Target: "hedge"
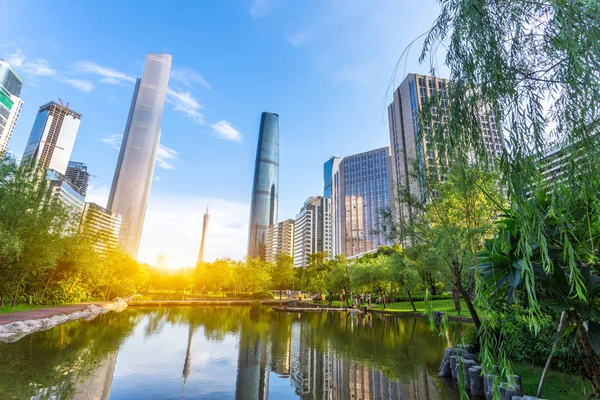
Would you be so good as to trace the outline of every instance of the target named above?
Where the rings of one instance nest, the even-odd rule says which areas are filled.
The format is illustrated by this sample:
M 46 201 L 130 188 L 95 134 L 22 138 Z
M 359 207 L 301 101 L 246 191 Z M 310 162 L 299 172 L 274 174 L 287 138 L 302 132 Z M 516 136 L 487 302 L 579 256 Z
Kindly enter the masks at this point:
M 228 292 L 226 293 L 226 297 L 230 298 L 243 299 L 273 299 L 274 297 L 273 293 L 266 291 L 268 292 Z

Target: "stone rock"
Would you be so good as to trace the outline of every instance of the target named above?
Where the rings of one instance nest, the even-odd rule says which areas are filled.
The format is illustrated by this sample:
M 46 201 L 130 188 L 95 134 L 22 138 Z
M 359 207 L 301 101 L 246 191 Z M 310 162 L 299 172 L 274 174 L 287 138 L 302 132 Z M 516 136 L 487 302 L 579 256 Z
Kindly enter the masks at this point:
M 444 356 L 441 363 L 438 376 L 448 378 L 452 377 L 451 372 L 450 359 L 449 361 L 450 356 L 455 355 L 455 350 L 452 348 L 446 348 L 444 352 Z
M 458 367 L 457 356 L 451 356 L 450 359 L 450 363 L 451 375 L 452 379 L 456 381 L 458 378 Z
M 470 390 L 472 395 L 481 397 L 485 396 L 484 383 L 483 377 L 481 375 L 482 366 L 473 366 L 468 369 L 470 385 Z
M 486 400 L 493 400 L 494 392 L 494 379 L 498 379 L 493 375 L 489 374 L 485 374 L 483 378 L 484 384 L 484 388 L 485 396 Z
M 471 391 L 471 386 L 470 382 L 469 369 L 477 365 L 477 363 L 473 360 L 468 359 L 464 359 L 462 362 L 463 373 L 464 379 L 465 381 L 464 386 L 467 391 Z M 463 385 L 460 381 L 460 374 L 459 377 L 459 385 Z

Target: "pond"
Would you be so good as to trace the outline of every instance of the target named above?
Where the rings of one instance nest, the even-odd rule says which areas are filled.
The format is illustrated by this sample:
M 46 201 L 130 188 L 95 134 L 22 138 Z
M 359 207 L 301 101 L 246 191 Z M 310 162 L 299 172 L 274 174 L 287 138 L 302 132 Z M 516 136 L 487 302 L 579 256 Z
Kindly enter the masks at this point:
M 120 313 L 109 313 L 88 321 L 74 321 L 43 332 L 34 333 L 12 344 L 0 343 L 0 399 L 11 399 L 295 399 L 459 399 L 458 393 L 453 382 L 438 378 L 437 373 L 444 349 L 460 338 L 469 325 L 452 324 L 443 336 L 430 331 L 428 322 L 423 319 L 388 317 L 377 314 L 355 315 L 343 312 L 287 314 L 256 307 L 170 308 L 129 308 Z

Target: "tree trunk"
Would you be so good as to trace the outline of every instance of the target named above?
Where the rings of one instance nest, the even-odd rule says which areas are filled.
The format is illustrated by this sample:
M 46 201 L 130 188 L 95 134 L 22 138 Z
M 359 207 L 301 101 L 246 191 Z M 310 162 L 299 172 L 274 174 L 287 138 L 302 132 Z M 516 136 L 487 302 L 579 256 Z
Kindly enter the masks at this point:
M 72 291 L 79 280 L 79 275 L 77 275 L 74 280 L 70 287 L 69 288 L 66 293 L 68 295 Z
M 558 340 L 552 347 L 551 352 L 548 358 L 546 363 L 540 380 L 536 397 L 540 398 L 542 394 L 543 385 L 544 385 L 547 373 L 549 371 L 552 361 L 554 353 L 558 346 Z M 557 331 L 559 335 L 562 333 L 564 324 L 566 319 L 566 311 L 563 311 L 560 320 Z
M 51 275 L 47 281 L 42 294 L 41 297 L 40 302 L 44 303 L 43 302 L 47 289 L 55 273 L 56 269 L 54 269 Z
M 475 326 L 477 330 L 479 330 L 481 326 L 481 322 L 469 296 L 466 290 L 465 290 L 459 282 L 459 290 L 462 295 L 465 302 L 473 320 Z
M 380 287 L 379 286 L 380 293 L 382 297 L 383 301 L 383 307 L 385 311 L 386 308 L 386 301 L 384 293 L 382 288 Z
M 598 364 L 597 357 L 591 346 L 589 339 L 589 335 L 585 327 L 582 325 L 578 330 L 578 335 L 580 339 L 587 357 L 585 365 L 587 371 L 595 393 L 596 395 L 600 395 L 600 368 Z
M 348 288 L 344 288 L 344 290 L 346 294 L 344 296 L 346 301 L 347 307 L 350 307 L 349 300 L 349 290 L 346 289 Z
M 415 306 L 414 302 L 412 298 L 411 292 L 408 290 L 407 289 L 407 293 L 409 301 L 412 307 L 414 312 L 417 312 L 417 310 Z
M 281 301 L 282 297 L 282 290 L 281 289 L 279 295 L 280 293 L 280 298 L 279 298 Z
M 16 288 L 13 296 L 12 307 L 15 307 L 16 305 L 17 296 L 19 288 L 19 286 L 18 284 Z
M 0 298 L 0 307 L 3 307 L 4 306 L 4 302 L 5 298 L 6 297 L 2 296 Z
M 457 288 L 453 288 L 452 291 L 452 295 L 456 311 L 457 311 L 459 316 L 461 313 L 460 294 Z

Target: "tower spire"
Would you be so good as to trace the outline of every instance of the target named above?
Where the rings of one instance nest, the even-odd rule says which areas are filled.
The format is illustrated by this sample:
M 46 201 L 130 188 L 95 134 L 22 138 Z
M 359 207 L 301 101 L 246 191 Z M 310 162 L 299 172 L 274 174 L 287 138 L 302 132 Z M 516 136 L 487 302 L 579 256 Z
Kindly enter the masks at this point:
M 206 211 L 203 218 L 203 225 L 202 234 L 199 253 L 198 255 L 197 264 L 204 262 L 204 256 L 205 242 L 208 225 L 210 219 L 209 208 L 209 204 L 207 203 Z

